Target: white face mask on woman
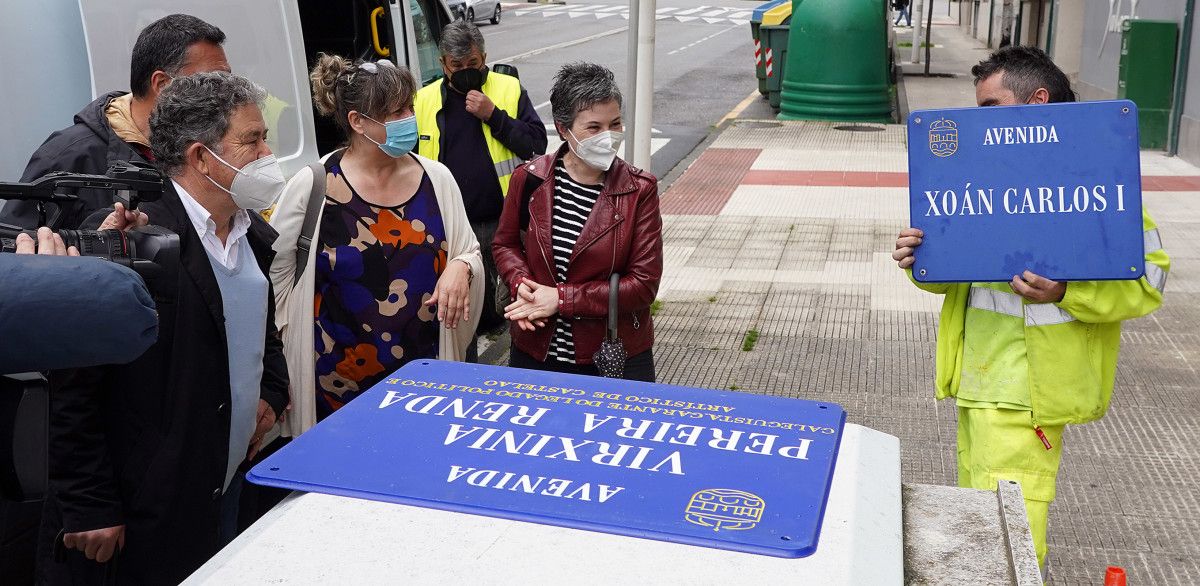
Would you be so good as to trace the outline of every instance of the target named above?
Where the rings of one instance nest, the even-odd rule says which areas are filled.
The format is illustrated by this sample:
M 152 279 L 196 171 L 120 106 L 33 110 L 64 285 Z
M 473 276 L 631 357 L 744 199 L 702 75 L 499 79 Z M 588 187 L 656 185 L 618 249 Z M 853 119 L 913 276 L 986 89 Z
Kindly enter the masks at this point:
M 273 154 L 265 156 L 249 163 L 241 169 L 234 167 L 206 146 L 202 145 L 213 156 L 236 173 L 230 188 L 226 189 L 210 177 L 206 176 L 214 185 L 229 194 L 236 205 L 241 209 L 259 211 L 270 207 L 282 192 L 286 183 L 283 177 L 281 168 Z
M 574 154 L 592 168 L 602 171 L 606 171 L 610 169 L 623 139 L 623 132 L 617 131 L 604 131 L 581 141 L 568 128 L 568 134 L 577 141 L 577 147 L 573 148 L 568 144 Z

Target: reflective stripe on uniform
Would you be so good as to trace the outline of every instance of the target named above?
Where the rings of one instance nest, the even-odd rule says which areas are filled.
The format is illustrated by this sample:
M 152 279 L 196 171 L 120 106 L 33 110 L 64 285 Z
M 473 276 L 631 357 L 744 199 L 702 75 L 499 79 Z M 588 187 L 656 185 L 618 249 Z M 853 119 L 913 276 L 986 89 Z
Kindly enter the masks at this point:
M 1148 262 L 1145 265 L 1145 278 L 1153 287 L 1161 293 L 1165 292 L 1165 286 L 1168 273 L 1156 264 Z
M 1055 325 L 1075 321 L 1075 319 L 1070 313 L 1051 303 L 1044 303 L 1042 304 L 1029 304 L 1025 306 L 1025 322 L 1027 326 L 1040 326 Z
M 1151 285 L 1161 293 L 1164 292 L 1168 273 L 1156 264 L 1147 261 L 1145 264 L 1144 276 Z M 1159 230 L 1157 228 L 1144 231 L 1144 250 L 1147 255 L 1163 248 Z
M 499 179 L 512 174 L 524 161 L 519 157 L 515 157 L 507 160 L 501 161 L 494 164 L 495 173 Z
M 1144 231 L 1144 252 L 1148 254 L 1163 248 L 1158 228 L 1150 230 Z
M 967 306 L 974 308 L 1015 317 L 1023 317 L 1022 304 L 1022 298 L 1014 294 L 987 288 L 971 287 Z
M 968 302 L 968 307 L 1024 319 L 1026 326 L 1038 326 L 1055 325 L 1075 321 L 1074 317 L 1068 312 L 1053 304 L 1025 304 L 1022 297 L 1014 293 L 1009 293 L 988 288 L 971 287 Z

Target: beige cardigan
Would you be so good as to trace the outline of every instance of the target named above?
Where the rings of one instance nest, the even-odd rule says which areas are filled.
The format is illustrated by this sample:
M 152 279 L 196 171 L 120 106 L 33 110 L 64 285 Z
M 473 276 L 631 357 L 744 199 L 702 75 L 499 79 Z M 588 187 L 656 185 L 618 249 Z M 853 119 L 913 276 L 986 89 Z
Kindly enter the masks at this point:
M 311 168 L 305 167 L 290 179 L 270 219 L 270 224 L 280 233 L 273 247 L 276 255 L 269 272 L 276 298 L 276 324 L 282 337 L 290 379 L 291 406 L 284 421 L 267 435 L 267 443 L 278 436 L 295 437 L 315 425 L 315 391 L 314 320 L 313 309 L 315 261 L 319 238 L 320 216 L 318 216 L 306 268 L 300 281 L 293 286 L 296 269 L 296 248 L 314 178 Z M 451 259 L 468 262 L 474 276 L 470 290 L 470 314 L 467 321 L 453 330 L 442 326 L 439 339 L 439 359 L 461 361 L 476 329 L 481 313 L 483 298 L 483 268 L 479 245 L 467 218 L 460 190 L 449 170 L 442 164 L 427 158 L 415 156 L 430 178 L 442 216 Z

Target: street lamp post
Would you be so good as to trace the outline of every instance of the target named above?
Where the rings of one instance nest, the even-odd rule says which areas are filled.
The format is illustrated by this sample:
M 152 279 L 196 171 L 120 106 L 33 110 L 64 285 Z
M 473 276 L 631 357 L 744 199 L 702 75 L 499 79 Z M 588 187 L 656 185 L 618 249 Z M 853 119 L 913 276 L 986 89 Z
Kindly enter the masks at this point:
M 626 148 L 626 160 L 637 167 L 648 170 L 651 166 L 651 140 L 653 105 L 653 78 L 656 20 L 656 0 L 630 0 L 628 68 L 629 72 L 629 89 L 632 105 L 626 108 L 626 128 L 629 139 Z

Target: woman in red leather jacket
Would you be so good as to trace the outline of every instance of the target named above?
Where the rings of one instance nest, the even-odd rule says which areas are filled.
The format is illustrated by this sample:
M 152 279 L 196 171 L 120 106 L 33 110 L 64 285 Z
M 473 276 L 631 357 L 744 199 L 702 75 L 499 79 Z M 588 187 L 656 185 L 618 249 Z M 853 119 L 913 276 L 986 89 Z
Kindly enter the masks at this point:
M 555 126 L 564 143 L 555 154 L 542 155 L 514 171 L 492 247 L 498 272 L 509 288 L 513 302 L 505 308 L 512 339 L 509 366 L 591 375 L 599 374 L 592 360 L 606 334 L 611 274 L 619 274 L 618 305 L 618 332 L 628 355 L 623 378 L 654 382 L 653 329 L 649 308 L 655 299 L 662 273 L 663 249 L 656 177 L 630 165 L 615 156 L 622 140 L 621 95 L 610 70 L 596 64 L 574 63 L 563 66 L 556 76 L 550 99 Z

